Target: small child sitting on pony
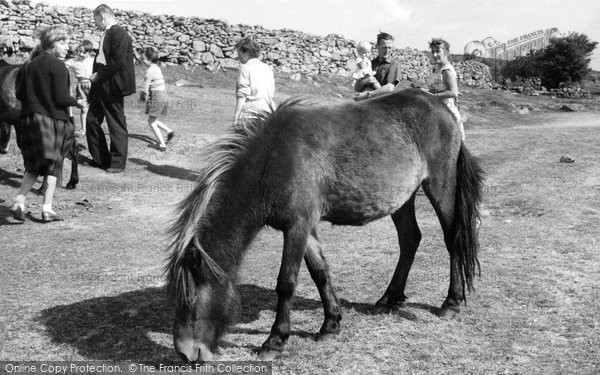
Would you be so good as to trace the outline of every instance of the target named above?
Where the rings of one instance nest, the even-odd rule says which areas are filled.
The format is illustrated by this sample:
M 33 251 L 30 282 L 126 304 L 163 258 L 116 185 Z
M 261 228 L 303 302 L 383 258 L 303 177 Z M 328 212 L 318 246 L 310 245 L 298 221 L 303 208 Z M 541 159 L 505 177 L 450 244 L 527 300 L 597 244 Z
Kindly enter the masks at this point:
M 352 76 L 354 80 L 353 85 L 359 80 L 364 77 L 369 75 L 374 77 L 375 73 L 372 69 L 371 61 L 371 57 L 372 47 L 370 42 L 366 41 L 360 41 L 357 47 L 357 53 L 358 55 L 356 68 Z M 363 91 L 372 91 L 377 89 L 382 86 L 377 82 L 376 82 L 366 86 Z

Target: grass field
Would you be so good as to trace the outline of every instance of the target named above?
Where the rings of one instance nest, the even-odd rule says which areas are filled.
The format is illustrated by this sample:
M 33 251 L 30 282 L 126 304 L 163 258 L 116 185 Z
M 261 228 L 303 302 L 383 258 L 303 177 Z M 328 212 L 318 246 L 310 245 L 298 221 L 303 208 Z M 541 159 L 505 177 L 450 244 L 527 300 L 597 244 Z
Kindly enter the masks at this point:
M 301 271 L 292 317 L 292 333 L 285 351 L 273 365 L 275 374 L 596 374 L 600 372 L 600 182 L 600 115 L 597 98 L 584 103 L 585 112 L 564 113 L 554 110 L 563 103 L 544 98 L 529 98 L 505 93 L 464 89 L 463 100 L 469 119 L 466 125 L 467 147 L 480 158 L 487 174 L 480 235 L 482 275 L 461 314 L 453 321 L 442 321 L 435 315 L 448 290 L 448 257 L 436 217 L 425 197 L 419 195 L 416 214 L 424 236 L 407 285 L 408 303 L 389 315 L 371 315 L 369 309 L 385 290 L 398 258 L 397 238 L 389 217 L 360 228 L 320 225 L 335 287 L 344 309 L 341 334 L 332 340 L 317 343 L 314 339 L 323 319 L 319 296 L 304 266 Z M 83 165 L 80 169 L 81 181 L 76 191 L 57 190 L 56 207 L 66 221 L 44 225 L 30 220 L 21 225 L 9 217 L 8 207 L 22 177 L 21 156 L 13 141 L 9 154 L 0 157 L 0 315 L 0 360 L 110 360 L 158 363 L 178 361 L 171 342 L 172 310 L 164 301 L 162 270 L 166 260 L 164 228 L 173 216 L 174 205 L 193 188 L 202 147 L 225 132 L 234 113 L 234 74 L 212 75 L 173 68 L 164 70 L 173 107 L 165 121 L 178 132 L 173 145 L 163 154 L 146 146 L 153 139 L 141 109 L 130 99 L 126 108 L 131 140 L 127 172 L 113 176 Z M 239 320 L 222 339 L 219 360 L 252 360 L 268 334 L 275 315 L 276 296 L 274 291 L 282 246 L 281 233 L 267 228 L 260 233 L 248 253 L 239 280 L 243 306 Z M 308 94 L 322 101 L 350 100 L 351 93 L 343 81 L 334 83 L 319 79 L 296 81 L 278 79 L 278 98 Z M 41 215 L 41 197 L 29 196 L 29 209 L 34 220 Z M 510 103 L 533 106 L 529 114 L 512 113 Z M 560 156 L 569 154 L 575 163 L 559 163 Z M 182 78 L 196 86 L 174 86 Z

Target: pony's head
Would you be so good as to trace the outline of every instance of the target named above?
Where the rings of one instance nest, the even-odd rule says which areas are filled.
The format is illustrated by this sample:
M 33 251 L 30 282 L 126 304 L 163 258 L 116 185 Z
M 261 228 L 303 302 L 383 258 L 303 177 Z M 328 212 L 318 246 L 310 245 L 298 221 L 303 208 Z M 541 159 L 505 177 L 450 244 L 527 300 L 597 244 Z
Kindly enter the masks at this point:
M 193 247 L 187 250 L 186 256 L 180 264 L 171 263 L 168 273 L 168 290 L 176 308 L 173 332 L 174 347 L 178 355 L 186 362 L 207 361 L 212 359 L 220 338 L 227 327 L 234 319 L 238 304 L 238 297 L 233 280 L 225 275 L 219 275 L 207 261 L 200 249 Z
M 217 168 L 205 173 L 196 188 L 179 205 L 182 214 L 170 229 L 174 238 L 171 245 L 172 251 L 166 268 L 167 280 L 167 293 L 176 309 L 173 335 L 176 352 L 187 362 L 211 359 L 219 338 L 233 317 L 236 294 L 233 280 L 235 276 L 229 261 L 219 246 L 213 244 L 207 232 L 209 218 L 218 188 L 221 171 Z
M 215 239 L 215 232 L 212 228 L 211 222 L 219 212 L 223 200 L 221 196 L 227 189 L 227 176 L 239 158 L 240 153 L 244 151 L 249 139 L 254 135 L 253 126 L 242 132 L 234 132 L 214 142 L 205 149 L 201 158 L 204 162 L 196 188 L 177 206 L 177 217 L 169 231 L 172 238 L 171 251 L 166 268 L 167 280 L 167 291 L 176 310 L 173 335 L 176 352 L 186 361 L 209 360 L 217 346 L 218 340 L 229 324 L 234 318 L 238 299 L 235 287 L 237 264 L 236 257 L 242 257 L 223 243 L 223 233 L 219 232 L 220 238 Z
M 262 227 L 261 216 L 256 209 L 243 210 L 238 206 L 247 204 L 245 199 L 234 199 L 240 195 L 231 192 L 237 182 L 236 176 L 247 166 L 239 161 L 247 161 L 247 156 L 259 142 L 259 137 L 269 128 L 270 124 L 281 113 L 280 108 L 297 103 L 289 100 L 273 112 L 256 112 L 242 127 L 219 139 L 205 148 L 200 158 L 203 162 L 196 187 L 177 207 L 177 217 L 169 231 L 172 238 L 170 255 L 166 269 L 167 279 L 167 291 L 176 310 L 173 335 L 176 352 L 186 361 L 209 360 L 213 355 L 220 337 L 235 317 L 238 298 L 235 286 L 236 274 L 243 252 L 251 238 Z M 243 222 L 241 226 L 231 224 L 232 217 Z

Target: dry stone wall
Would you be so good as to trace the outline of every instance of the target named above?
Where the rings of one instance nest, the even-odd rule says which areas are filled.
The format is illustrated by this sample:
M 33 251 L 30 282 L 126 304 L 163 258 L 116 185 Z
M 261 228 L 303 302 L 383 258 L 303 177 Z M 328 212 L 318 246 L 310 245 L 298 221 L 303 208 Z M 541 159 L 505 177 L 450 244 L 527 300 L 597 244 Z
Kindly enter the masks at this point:
M 171 64 L 203 66 L 210 70 L 237 68 L 238 63 L 235 59 L 235 43 L 244 37 L 249 35 L 259 42 L 263 54 L 262 59 L 279 71 L 297 78 L 301 75 L 332 74 L 349 78 L 356 64 L 355 42 L 334 34 L 323 37 L 287 29 L 271 30 L 259 26 L 231 25 L 221 20 L 165 15 L 153 15 L 141 12 L 115 10 L 118 22 L 127 28 L 134 41 L 134 47 L 138 49 L 154 45 L 159 51 L 161 60 Z M 62 23 L 74 26 L 74 43 L 87 39 L 98 45 L 100 36 L 94 25 L 91 8 L 52 6 L 42 3 L 32 3 L 28 0 L 0 0 L 0 49 L 7 53 L 26 53 L 35 47 L 34 31 L 39 27 Z M 432 69 L 426 54 L 415 48 L 395 49 L 392 56 L 401 62 L 404 80 L 424 80 L 429 76 Z M 490 81 L 492 75 L 473 74 L 469 71 L 462 72 L 463 67 L 458 67 L 459 76 L 468 77 L 469 85 L 484 85 Z

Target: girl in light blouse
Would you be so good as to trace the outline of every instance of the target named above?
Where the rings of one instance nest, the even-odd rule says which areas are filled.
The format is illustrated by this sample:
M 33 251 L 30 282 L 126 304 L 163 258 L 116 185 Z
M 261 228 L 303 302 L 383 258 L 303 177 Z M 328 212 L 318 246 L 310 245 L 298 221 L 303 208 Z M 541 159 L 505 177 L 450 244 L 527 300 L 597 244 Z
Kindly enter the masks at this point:
M 440 97 L 450 110 L 454 116 L 460 129 L 462 139 L 465 140 L 464 127 L 459 110 L 457 100 L 459 94 L 458 89 L 458 83 L 457 74 L 449 59 L 449 43 L 443 39 L 435 38 L 428 43 L 433 56 L 433 61 L 435 65 L 435 70 L 430 85 L 430 92 L 434 95 Z

